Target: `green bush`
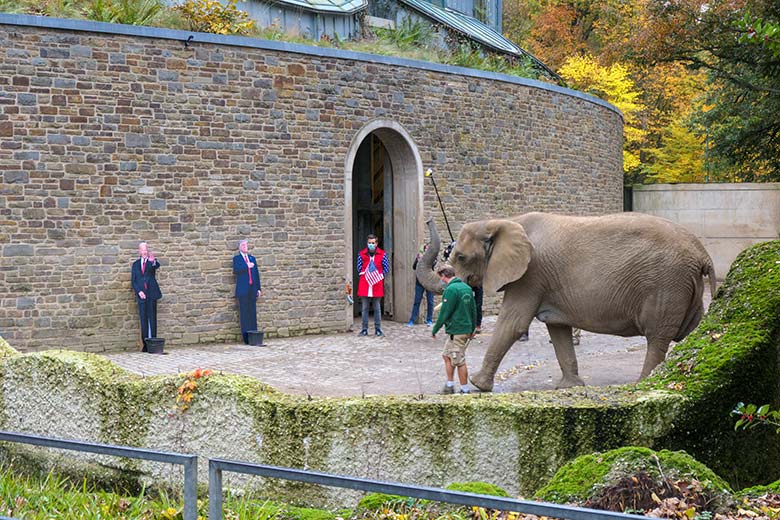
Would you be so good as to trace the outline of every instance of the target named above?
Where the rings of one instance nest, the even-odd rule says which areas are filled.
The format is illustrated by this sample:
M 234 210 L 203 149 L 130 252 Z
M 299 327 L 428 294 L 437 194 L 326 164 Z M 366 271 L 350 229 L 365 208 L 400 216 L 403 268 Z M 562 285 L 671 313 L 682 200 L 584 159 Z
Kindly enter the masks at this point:
M 377 28 L 376 33 L 379 39 L 397 46 L 402 49 L 408 49 L 412 47 L 425 47 L 431 45 L 435 33 L 432 26 L 426 22 L 418 20 L 413 20 L 407 16 L 397 28 L 393 29 Z
M 149 25 L 161 12 L 164 8 L 164 4 L 159 0 L 90 0 L 84 9 L 86 17 L 91 20 L 103 22 L 131 25 Z
M 595 497 L 601 489 L 615 484 L 626 477 L 631 477 L 641 472 L 647 474 L 661 487 L 664 479 L 694 479 L 701 482 L 702 486 L 713 498 L 716 503 L 721 504 L 729 502 L 732 491 L 728 484 L 711 470 L 684 452 L 675 452 L 664 450 L 656 452 L 647 448 L 635 447 L 625 447 L 603 453 L 597 453 L 580 457 L 560 468 L 549 483 L 535 493 L 534 498 L 553 503 L 584 502 Z

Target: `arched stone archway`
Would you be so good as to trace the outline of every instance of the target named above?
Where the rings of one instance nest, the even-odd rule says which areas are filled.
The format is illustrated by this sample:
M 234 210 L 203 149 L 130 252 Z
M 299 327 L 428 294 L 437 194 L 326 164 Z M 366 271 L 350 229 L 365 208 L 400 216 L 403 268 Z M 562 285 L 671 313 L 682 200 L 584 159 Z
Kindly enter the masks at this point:
M 356 292 L 355 254 L 360 250 L 367 230 L 373 226 L 380 226 L 381 245 L 390 255 L 391 270 L 386 282 L 385 315 L 396 321 L 407 321 L 410 315 L 414 294 L 414 274 L 412 266 L 423 227 L 423 167 L 418 148 L 403 126 L 392 120 L 375 120 L 368 123 L 355 134 L 349 147 L 345 162 L 345 278 L 353 284 L 353 296 Z M 359 312 L 359 301 L 355 299 L 355 308 L 349 305 L 345 312 L 346 328 L 352 326 L 356 308 Z M 366 184 L 368 174 L 369 189 L 362 190 Z M 377 219 L 370 219 L 372 208 Z M 370 192 L 371 200 L 365 201 Z M 377 196 L 381 185 L 381 197 Z M 381 216 L 381 224 L 376 223 Z

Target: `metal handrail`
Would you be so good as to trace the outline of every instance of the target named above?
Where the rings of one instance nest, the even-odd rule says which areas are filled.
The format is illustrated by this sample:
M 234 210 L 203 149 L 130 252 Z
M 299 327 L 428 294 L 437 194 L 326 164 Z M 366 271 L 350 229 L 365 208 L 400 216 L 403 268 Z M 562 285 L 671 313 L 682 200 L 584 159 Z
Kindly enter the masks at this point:
M 644 516 L 555 504 L 484 495 L 419 486 L 349 477 L 296 469 L 218 459 L 209 459 L 209 520 L 222 520 L 222 472 L 226 471 L 351 489 L 404 496 L 450 503 L 531 514 L 571 520 L 613 520 L 624 519 L 647 520 Z
M 146 449 L 59 439 L 34 435 L 0 431 L 0 441 L 28 444 L 69 450 L 153 461 L 180 465 L 184 466 L 184 508 L 183 512 L 184 520 L 197 520 L 197 455 L 192 455 L 158 451 Z

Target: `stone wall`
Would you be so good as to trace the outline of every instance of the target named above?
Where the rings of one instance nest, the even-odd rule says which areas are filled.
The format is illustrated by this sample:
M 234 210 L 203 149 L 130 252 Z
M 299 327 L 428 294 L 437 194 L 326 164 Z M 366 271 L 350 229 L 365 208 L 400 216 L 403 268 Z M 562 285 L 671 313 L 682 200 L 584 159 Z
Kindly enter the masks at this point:
M 128 283 L 138 241 L 146 240 L 162 261 L 159 279 L 164 295 L 159 307 L 160 333 L 169 346 L 234 340 L 239 334 L 230 261 L 239 238 L 248 238 L 260 265 L 265 295 L 259 306 L 260 325 L 268 336 L 343 331 L 351 310 L 344 299 L 344 281 L 351 278 L 351 265 L 344 265 L 352 230 L 346 228 L 345 158 L 358 131 L 380 117 L 404 127 L 424 166 L 434 167 L 455 234 L 465 220 L 539 210 L 587 214 L 613 213 L 622 209 L 621 116 L 612 106 L 581 93 L 520 78 L 401 59 L 242 38 L 199 34 L 186 46 L 187 32 L 0 14 L 0 333 L 24 352 L 58 347 L 96 352 L 134 347 L 138 335 L 135 303 Z M 426 214 L 440 215 L 434 193 L 426 183 L 421 204 Z
M 777 240 L 780 236 L 780 183 L 720 183 L 716 184 L 691 184 L 634 186 L 633 191 L 633 211 L 656 215 L 683 225 L 700 238 L 713 260 L 717 277 L 720 281 L 725 277 L 733 261 L 741 251 L 754 244 L 770 240 Z

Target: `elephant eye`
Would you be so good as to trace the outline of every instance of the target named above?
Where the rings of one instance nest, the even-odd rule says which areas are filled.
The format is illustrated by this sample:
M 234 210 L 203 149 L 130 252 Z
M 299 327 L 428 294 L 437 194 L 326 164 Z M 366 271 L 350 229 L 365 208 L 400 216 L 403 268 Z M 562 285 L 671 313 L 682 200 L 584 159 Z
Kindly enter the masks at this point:
M 456 256 L 456 260 L 459 262 L 463 262 L 465 259 L 466 258 L 464 254 L 458 253 Z

